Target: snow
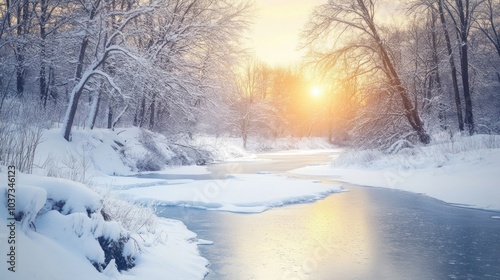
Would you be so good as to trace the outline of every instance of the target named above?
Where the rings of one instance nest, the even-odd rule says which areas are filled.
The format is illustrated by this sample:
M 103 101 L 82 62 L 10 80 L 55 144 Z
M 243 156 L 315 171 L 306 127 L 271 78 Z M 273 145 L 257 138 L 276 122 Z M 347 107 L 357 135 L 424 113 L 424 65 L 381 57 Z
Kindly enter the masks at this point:
M 11 272 L 7 270 L 7 263 L 3 261 L 0 265 L 0 279 L 20 280 L 25 279 L 36 279 L 43 280 L 66 279 L 84 280 L 91 279 L 110 279 L 100 274 L 89 262 L 85 257 L 64 247 L 58 242 L 34 231 L 17 231 L 16 236 L 17 249 L 16 256 L 16 272 Z M 2 236 L 2 245 L 1 253 L 5 257 L 5 236 Z M 2 216 L 2 225 L 5 221 Z
M 122 225 L 115 221 L 105 221 L 101 211 L 103 198 L 82 184 L 67 180 L 26 174 L 16 172 L 16 216 L 21 220 L 16 222 L 16 272 L 10 272 L 7 268 L 9 264 L 5 262 L 0 263 L 0 279 L 83 279 L 166 279 L 202 279 L 207 273 L 208 261 L 200 256 L 197 248 L 198 244 L 209 244 L 209 241 L 203 240 L 198 243 L 195 233 L 189 231 L 182 222 L 163 218 L 151 217 L 155 222 L 154 231 L 144 229 L 139 232 L 128 232 Z M 99 237 L 115 241 L 130 237 L 124 247 L 122 255 L 135 257 L 136 266 L 126 271 L 118 272 L 113 259 L 104 269 L 102 274 L 91 263 L 104 263 L 105 254 L 98 241 Z M 11 217 L 6 208 L 6 185 L 1 185 L 0 193 L 0 222 L 4 227 L 10 222 L 7 218 Z M 7 243 L 8 235 L 3 229 L 0 233 L 0 253 L 5 256 L 8 250 Z M 0 167 L 0 180 L 7 183 L 6 168 Z
M 130 200 L 135 200 L 153 202 L 168 206 L 181 206 L 223 211 L 253 213 L 262 212 L 272 207 L 282 206 L 287 204 L 312 201 L 323 198 L 332 193 L 344 191 L 340 185 L 325 184 L 311 180 L 292 179 L 285 176 L 270 174 L 239 174 L 229 176 L 224 180 L 196 180 L 183 183 L 167 185 L 158 185 L 146 187 L 138 186 L 134 188 L 128 187 L 124 190 L 119 185 L 117 188 L 122 196 Z
M 327 153 L 337 153 L 341 151 L 341 149 L 336 148 L 338 149 L 311 149 L 291 150 L 281 151 L 273 153 L 271 153 L 272 155 L 291 156 L 311 155 Z M 263 153 L 264 156 L 267 153 Z
M 23 174 L 17 180 L 18 186 L 22 188 L 26 186 L 36 186 L 36 188 L 42 189 L 46 192 L 49 203 L 64 202 L 61 211 L 64 214 L 68 214 L 76 212 L 80 212 L 85 213 L 98 211 L 101 207 L 101 199 L 98 195 L 83 184 L 64 179 L 44 177 L 33 175 Z M 53 206 L 47 204 L 45 206 Z
M 208 272 L 207 266 L 209 262 L 199 255 L 196 234 L 188 230 L 184 224 L 180 221 L 162 218 L 158 218 L 157 233 L 142 235 L 145 241 L 141 248 L 142 252 L 136 259 L 136 267 L 128 271 L 122 273 L 119 278 L 124 280 L 135 279 L 203 279 Z
M 168 165 L 176 165 L 197 162 L 199 156 L 208 156 L 208 160 L 222 160 L 232 158 L 236 161 L 258 161 L 257 157 L 241 149 L 241 139 L 230 137 L 197 136 L 193 140 L 185 137 L 170 138 L 136 128 L 121 128 L 114 131 L 103 129 L 89 129 L 74 127 L 71 136 L 72 141 L 68 142 L 63 139 L 58 128 L 43 131 L 42 141 L 35 154 L 33 175 L 18 173 L 16 179 L 17 210 L 15 214 L 19 221 L 15 222 L 17 230 L 17 271 L 14 275 L 8 271 L 6 261 L 0 265 L 0 279 L 203 279 L 208 272 L 208 261 L 199 255 L 198 246 L 214 244 L 209 240 L 200 240 L 179 221 L 157 217 L 151 208 L 144 208 L 116 198 L 115 194 L 124 195 L 135 201 L 155 201 L 168 205 L 182 205 L 224 211 L 257 213 L 273 207 L 323 198 L 331 193 L 342 191 L 342 187 L 322 184 L 309 180 L 294 180 L 274 174 L 235 175 L 223 180 L 163 179 L 178 176 L 198 176 L 210 178 L 210 173 L 205 166 L 180 166 L 163 169 Z M 117 271 L 118 262 L 113 259 L 106 265 L 106 255 L 98 238 L 117 242 L 124 239 L 122 256 L 135 258 L 135 266 L 127 270 Z M 291 139 L 275 142 L 252 141 L 255 152 L 285 146 L 289 148 L 311 147 L 316 148 L 326 145 L 324 140 Z M 5 255 L 7 234 L 0 230 L 0 253 Z M 6 207 L 0 207 L 0 223 L 6 225 L 9 217 Z M 6 167 L 0 167 L 0 181 L 6 182 Z M 151 174 L 147 172 L 137 173 L 150 167 L 162 169 Z M 0 204 L 5 205 L 5 195 L 1 195 Z M 0 186 L 0 193 L 5 193 L 6 186 Z M 102 269 L 101 274 L 93 264 Z
M 125 175 L 132 174 L 133 166 L 132 161 L 123 156 L 121 145 L 125 143 L 125 139 L 113 132 L 98 129 L 94 130 L 79 130 L 73 129 L 72 134 L 72 142 L 68 142 L 61 137 L 58 129 L 44 130 L 42 139 L 44 140 L 39 146 L 35 158 L 35 165 L 43 167 L 44 170 L 39 170 L 38 175 L 46 175 L 66 178 L 79 181 L 83 181 L 96 175 L 113 174 Z M 76 178 L 84 175 L 87 178 Z
M 457 206 L 470 207 L 488 210 L 500 211 L 500 184 L 498 180 L 498 173 L 500 169 L 500 149 L 496 148 L 486 149 L 482 148 L 476 149 L 466 148 L 462 151 L 442 153 L 443 145 L 436 145 L 423 148 L 415 154 L 387 155 L 373 153 L 369 156 L 363 155 L 353 155 L 358 158 L 370 158 L 364 163 L 353 164 L 356 160 L 339 159 L 333 162 L 333 166 L 328 164 L 303 167 L 290 172 L 305 175 L 324 176 L 336 180 L 366 186 L 380 187 L 403 190 L 426 195 Z M 470 141 L 481 141 L 482 136 L 477 136 Z
M 7 270 L 7 263 L 3 262 L 0 268 L 0 279 L 104 279 L 88 260 L 100 260 L 99 253 L 103 251 L 95 247 L 97 242 L 95 238 L 85 238 L 89 232 L 85 228 L 90 220 L 87 211 L 97 211 L 100 207 L 100 201 L 96 194 L 76 183 L 70 181 L 16 173 L 16 217 L 21 217 L 20 212 L 24 213 L 20 221 L 16 222 L 16 273 Z M 7 224 L 8 213 L 6 207 L 0 207 L 0 220 L 3 226 Z M 6 198 L 6 186 L 2 185 L 0 189 L 1 196 L 0 204 L 5 206 Z M 60 212 L 53 210 L 47 211 L 58 201 L 65 201 Z M 0 251 L 4 254 L 7 235 L 2 231 Z M 7 182 L 5 169 L 1 167 L 0 180 Z M 79 229 L 83 229 L 81 238 L 76 237 Z
M 185 166 L 171 167 L 160 171 L 137 173 L 140 169 L 137 163 L 154 164 L 163 169 L 167 164 L 191 162 L 197 158 L 185 151 L 201 148 L 215 160 L 226 159 L 233 162 L 257 161 L 261 159 L 238 148 L 239 138 L 199 136 L 192 139 L 178 139 L 178 144 L 163 136 L 133 128 L 125 128 L 116 131 L 73 129 L 71 142 L 64 141 L 57 129 L 45 130 L 35 158 L 35 175 L 18 173 L 16 179 L 16 205 L 17 271 L 14 275 L 6 269 L 7 262 L 0 264 L 0 279 L 186 279 L 203 279 L 208 272 L 208 261 L 199 255 L 198 246 L 214 244 L 209 240 L 200 239 L 180 221 L 157 217 L 151 208 L 140 208 L 132 203 L 153 203 L 159 205 L 192 207 L 216 211 L 259 213 L 275 207 L 321 199 L 331 194 L 345 191 L 340 185 L 325 181 L 293 178 L 265 171 L 254 174 L 232 174 L 221 180 L 212 178 L 206 166 Z M 347 153 L 335 159 L 333 164 L 316 164 L 292 171 L 294 173 L 320 176 L 337 181 L 344 181 L 362 185 L 400 189 L 428 195 L 453 204 L 492 210 L 500 210 L 500 189 L 495 175 L 500 169 L 500 144 L 482 135 L 412 150 L 401 149 L 389 155 L 378 151 L 366 151 L 362 153 Z M 320 139 L 292 139 L 284 138 L 274 143 L 269 141 L 249 141 L 252 151 L 266 151 L 276 149 L 296 149 L 271 154 L 273 156 L 298 156 L 331 153 L 333 158 L 340 152 Z M 101 237 L 110 240 L 124 240 L 122 255 L 135 258 L 136 267 L 118 272 L 115 260 L 105 265 L 105 253 L 98 241 Z M 5 255 L 7 234 L 0 230 L 0 253 Z M 0 207 L 0 223 L 6 225 L 9 217 L 6 207 Z M 0 185 L 0 205 L 6 204 L 6 185 Z M 7 182 L 5 167 L 0 167 L 0 182 Z M 91 262 L 98 264 L 104 270 L 100 274 Z M 105 220 L 104 212 L 112 216 L 113 220 Z M 178 175 L 199 179 L 164 179 L 169 178 L 186 178 Z M 63 177 L 73 180 L 59 179 L 45 176 Z M 482 142 L 496 147 L 485 147 Z M 497 214 L 491 219 L 500 219 Z
M 189 175 L 204 175 L 212 173 L 208 171 L 206 166 L 200 166 L 192 165 L 190 166 L 183 166 L 171 167 L 167 169 L 161 171 L 155 172 L 154 173 L 158 174 L 162 174 Z M 146 172 L 142 174 L 147 174 L 147 172 Z

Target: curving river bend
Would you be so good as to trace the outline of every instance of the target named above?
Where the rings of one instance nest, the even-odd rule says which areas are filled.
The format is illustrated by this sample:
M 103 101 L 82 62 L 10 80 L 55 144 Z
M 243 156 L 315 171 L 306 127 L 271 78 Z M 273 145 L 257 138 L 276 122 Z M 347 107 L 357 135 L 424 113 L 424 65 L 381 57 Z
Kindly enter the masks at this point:
M 189 229 L 197 233 L 199 238 L 214 241 L 213 245 L 200 246 L 200 253 L 210 261 L 210 272 L 205 279 L 259 279 L 312 279 L 316 280 L 327 279 L 500 279 L 500 220 L 491 218 L 499 213 L 455 207 L 422 195 L 393 190 L 362 187 L 341 183 L 349 192 L 332 195 L 325 199 L 313 203 L 292 205 L 271 209 L 261 214 L 244 214 L 201 210 L 176 207 L 161 208 L 160 216 L 182 220 Z M 212 177 L 222 177 L 227 173 L 246 173 L 269 172 L 281 173 L 310 164 L 330 161 L 331 154 L 298 155 L 282 154 L 263 154 L 259 156 L 263 161 L 242 162 L 211 165 L 208 169 L 213 173 Z

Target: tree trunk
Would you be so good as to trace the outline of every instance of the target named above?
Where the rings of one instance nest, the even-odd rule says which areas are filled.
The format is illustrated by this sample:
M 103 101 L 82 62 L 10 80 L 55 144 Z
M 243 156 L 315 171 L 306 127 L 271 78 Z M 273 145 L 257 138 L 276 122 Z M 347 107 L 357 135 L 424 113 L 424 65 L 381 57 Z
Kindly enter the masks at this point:
M 152 100 L 150 108 L 150 116 L 149 129 L 153 131 L 155 119 L 155 105 L 156 93 L 154 93 L 152 97 Z
M 46 79 L 46 61 L 45 63 L 46 55 L 46 43 L 45 41 L 46 37 L 45 22 L 44 12 L 42 10 L 42 14 L 40 17 L 40 40 L 41 38 L 40 47 L 40 60 L 39 83 L 39 87 L 41 102 L 45 109 L 48 97 L 48 89 Z M 43 6 L 44 0 L 41 5 Z
M 70 137 L 72 125 L 75 117 L 80 96 L 81 96 L 86 80 L 82 84 L 81 80 L 83 73 L 83 69 L 86 50 L 88 45 L 88 38 L 89 37 L 85 36 L 82 41 L 80 48 L 74 82 L 75 83 L 73 91 L 70 97 L 69 107 L 68 107 L 65 118 L 63 128 L 63 137 L 68 141 L 70 141 Z M 99 2 L 93 6 L 89 16 L 89 21 L 93 20 L 97 13 L 97 10 L 99 6 Z M 91 76 L 87 76 L 86 79 L 87 79 Z M 105 58 L 102 59 L 105 60 Z
M 99 89 L 96 93 L 95 91 L 94 94 L 92 96 L 91 105 L 91 109 L 89 115 L 88 122 L 89 120 L 88 127 L 92 130 L 95 126 L 95 124 L 97 117 L 99 109 L 99 107 L 101 99 L 101 93 Z
M 413 130 L 417 133 L 420 141 L 424 144 L 430 143 L 430 137 L 427 133 L 418 112 L 417 106 L 412 103 L 408 95 L 407 89 L 403 85 L 394 65 L 379 35 L 376 27 L 373 21 L 368 20 L 366 21 L 371 31 L 378 48 L 380 57 L 385 67 L 384 71 L 389 81 L 390 85 L 394 88 L 396 93 L 400 96 L 403 106 L 405 116 Z M 366 7 L 362 1 L 358 0 L 359 3 L 365 15 L 369 16 L 369 13 Z
M 141 105 L 138 118 L 139 124 L 138 126 L 142 128 L 144 121 L 145 114 L 146 108 L 146 100 L 145 96 L 143 96 L 141 101 Z
M 25 84 L 24 77 L 24 55 L 21 53 L 23 52 L 22 48 L 18 47 L 17 49 L 17 53 L 16 57 L 17 61 L 16 68 L 16 87 L 17 95 L 22 96 L 23 96 L 24 90 L 24 82 Z
M 435 11 L 433 8 L 431 11 L 431 26 L 432 30 L 431 34 L 432 46 L 432 57 L 434 72 L 433 70 L 432 77 L 436 83 L 438 94 L 438 107 L 437 105 L 438 113 L 438 118 L 440 122 L 441 129 L 446 129 L 446 122 L 445 109 L 442 98 L 443 98 L 443 92 L 440 75 L 439 70 L 439 63 L 438 50 L 436 34 L 436 18 Z
M 69 104 L 70 105 L 67 111 L 64 122 L 63 123 L 63 136 L 67 141 L 71 141 L 70 134 L 71 136 L 71 130 L 74 120 L 75 114 L 76 116 L 77 107 L 79 99 L 83 91 L 83 86 L 82 86 L 78 88 L 74 94 L 71 94 Z
M 464 130 L 464 123 L 462 109 L 462 105 L 458 85 L 457 74 L 451 41 L 448 31 L 447 26 L 446 20 L 444 15 L 443 0 L 437 0 L 440 19 L 442 26 L 445 38 L 449 59 L 453 87 L 458 120 L 459 130 L 462 131 Z
M 84 85 L 79 86 L 81 77 L 82 77 L 82 72 L 85 54 L 88 42 L 88 39 L 85 37 L 82 42 L 80 49 L 79 58 L 75 75 L 75 84 L 74 88 L 75 92 L 71 94 L 69 103 L 69 107 L 66 114 L 63 127 L 63 136 L 67 141 L 71 141 L 70 137 L 72 125 L 74 121 L 74 118 L 76 114 L 79 99 L 83 91 Z
M 129 107 L 128 103 L 123 109 L 117 116 L 114 121 L 113 121 L 111 125 L 111 128 L 113 131 L 116 125 L 121 119 L 122 117 L 125 113 Z
M 24 44 L 27 44 L 21 40 L 21 42 L 17 42 L 17 45 L 15 49 L 16 57 L 16 90 L 18 95 L 22 96 L 24 92 L 25 78 L 25 55 L 24 57 L 25 48 Z M 16 29 L 18 38 L 23 39 L 28 32 L 27 26 L 29 17 L 29 1 L 20 1 L 18 5 L 16 19 L 17 17 L 17 25 Z
M 113 110 L 110 102 L 108 105 L 108 110 L 107 125 L 107 129 L 112 129 L 113 119 Z
M 465 8 L 463 4 L 463 0 L 456 0 L 460 21 L 461 59 L 460 58 L 461 66 L 461 72 L 463 90 L 465 105 L 465 117 L 464 122 L 468 132 L 471 136 L 475 130 L 473 117 L 472 104 L 469 81 L 468 49 L 468 27 L 469 25 L 468 20 L 471 20 L 465 14 Z M 469 0 L 466 0 L 467 13 L 469 9 Z

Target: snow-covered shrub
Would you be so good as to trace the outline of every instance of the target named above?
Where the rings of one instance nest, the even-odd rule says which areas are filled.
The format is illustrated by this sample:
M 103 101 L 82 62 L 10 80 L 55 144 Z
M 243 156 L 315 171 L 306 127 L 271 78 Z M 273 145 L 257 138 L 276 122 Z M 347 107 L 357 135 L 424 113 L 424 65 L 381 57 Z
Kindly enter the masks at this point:
M 165 165 L 165 163 L 164 159 L 160 155 L 149 152 L 137 160 L 136 165 L 138 171 L 158 171 L 162 169 Z
M 110 189 L 100 188 L 94 189 L 100 194 L 103 199 L 103 206 L 101 213 L 105 220 L 113 220 L 118 222 L 127 230 L 134 233 L 150 232 L 154 232 L 157 224 L 157 219 L 156 212 L 152 204 L 145 205 L 145 204 L 134 203 L 115 197 L 110 191 Z
M 193 145 L 189 142 L 185 144 L 172 143 L 171 148 L 176 155 L 169 160 L 169 165 L 194 165 L 192 164 L 201 165 L 206 165 L 214 160 L 214 156 L 210 151 L 206 150 L 202 147 Z
M 146 130 L 141 130 L 137 137 L 140 144 L 145 151 L 142 154 L 136 161 L 136 166 L 139 171 L 157 171 L 169 165 L 193 165 L 191 164 L 203 165 L 213 161 L 214 155 L 208 150 L 201 146 L 196 145 L 194 141 L 186 138 L 180 135 L 168 138 L 160 134 L 150 132 Z
M 409 151 L 414 148 L 414 145 L 409 141 L 404 139 L 400 139 L 391 145 L 386 151 L 387 153 L 392 154 L 396 154 L 405 153 Z
M 404 140 L 397 141 L 388 149 L 383 151 L 371 149 L 363 150 L 346 150 L 331 162 L 334 167 L 343 167 L 353 165 L 372 166 L 381 168 L 385 166 L 389 166 L 407 169 L 414 168 L 421 168 L 430 164 L 438 167 L 443 165 L 450 160 L 452 155 L 460 155 L 462 159 L 468 159 L 479 158 L 482 154 L 487 153 L 493 149 L 500 149 L 500 136 L 496 135 L 483 135 L 463 136 L 459 134 L 451 135 L 444 133 L 433 135 L 433 140 L 430 145 L 425 146 L 417 145 L 414 146 Z
M 169 149 L 163 149 L 159 146 L 160 142 L 166 146 L 168 143 L 165 138 L 158 138 L 159 135 L 153 133 L 146 130 L 141 129 L 137 135 L 135 140 L 140 144 L 145 151 L 142 156 L 137 159 L 136 164 L 138 171 L 156 171 L 160 170 L 167 165 L 173 154 Z
M 38 107 L 18 102 L 11 102 L 8 107 L 4 104 L 3 111 L 0 111 L 0 164 L 11 165 L 15 165 L 18 170 L 30 173 L 33 167 L 35 154 L 40 143 L 44 141 L 42 133 L 47 124 L 37 115 Z M 10 107 L 10 111 L 5 109 Z M 29 110 L 29 114 L 24 111 Z
M 346 150 L 335 158 L 332 162 L 332 166 L 338 167 L 342 166 L 359 165 L 369 165 L 375 161 L 382 158 L 384 155 L 384 153 L 376 149 L 356 150 L 348 149 L 350 150 Z
M 81 153 L 76 153 L 68 149 L 67 152 L 56 160 L 52 155 L 48 155 L 44 162 L 40 167 L 47 172 L 46 176 L 68 179 L 73 181 L 82 183 L 87 185 L 91 183 L 94 173 L 92 170 L 92 162 L 89 149 L 82 144 Z

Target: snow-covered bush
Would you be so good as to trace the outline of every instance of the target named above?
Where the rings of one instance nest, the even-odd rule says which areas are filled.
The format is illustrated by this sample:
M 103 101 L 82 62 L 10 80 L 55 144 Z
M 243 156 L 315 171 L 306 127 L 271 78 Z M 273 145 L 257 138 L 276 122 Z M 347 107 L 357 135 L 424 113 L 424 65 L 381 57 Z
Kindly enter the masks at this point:
M 138 202 L 133 203 L 116 197 L 116 196 L 111 193 L 110 188 L 105 188 L 102 187 L 93 189 L 103 197 L 103 207 L 101 212 L 105 220 L 113 220 L 118 222 L 127 230 L 133 233 L 154 232 L 156 228 L 157 222 L 156 210 L 153 204 L 141 204 Z
M 180 135 L 171 136 L 167 138 L 166 136 L 157 133 L 153 133 L 146 130 L 135 131 L 138 129 L 131 128 L 127 134 L 131 140 L 129 144 L 142 146 L 140 149 L 136 149 L 130 153 L 133 157 L 137 158 L 136 162 L 136 166 L 139 171 L 157 171 L 167 166 L 186 165 L 190 165 L 194 164 L 201 165 L 214 161 L 216 157 L 210 149 L 206 149 L 205 145 L 199 145 L 196 141 Z
M 351 149 L 347 149 L 335 158 L 332 162 L 332 166 L 338 167 L 342 166 L 361 165 L 367 165 L 383 157 L 384 153 L 378 150 L 372 149 L 361 150 Z
M 398 141 L 385 150 L 369 149 L 364 150 L 354 149 L 350 149 L 346 150 L 333 160 L 331 164 L 336 167 L 342 167 L 354 165 L 369 166 L 380 168 L 390 166 L 394 166 L 402 168 L 420 168 L 430 163 L 436 166 L 440 166 L 449 161 L 450 155 L 459 155 L 464 159 L 468 159 L 477 158 L 492 149 L 496 149 L 500 148 L 500 136 L 496 135 L 485 135 L 463 136 L 459 134 L 451 135 L 444 133 L 433 135 L 433 139 L 430 145 L 424 146 L 418 145 L 414 146 L 404 140 Z
M 19 171 L 31 172 L 33 167 L 35 154 L 40 143 L 44 141 L 42 136 L 43 130 L 46 126 L 46 123 L 42 121 L 40 117 L 36 114 L 38 110 L 37 106 L 30 106 L 30 104 L 23 104 L 20 102 L 9 102 L 3 105 L 3 111 L 0 111 L 0 164 L 11 165 L 15 165 Z M 24 111 L 30 111 L 29 114 Z M 35 108 L 34 113 L 32 108 Z

